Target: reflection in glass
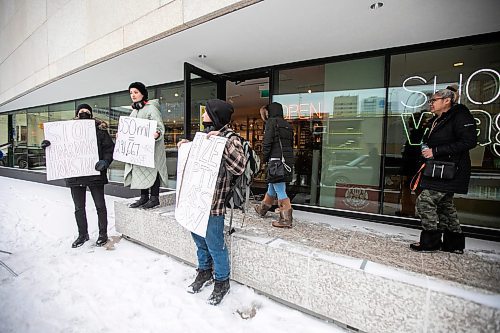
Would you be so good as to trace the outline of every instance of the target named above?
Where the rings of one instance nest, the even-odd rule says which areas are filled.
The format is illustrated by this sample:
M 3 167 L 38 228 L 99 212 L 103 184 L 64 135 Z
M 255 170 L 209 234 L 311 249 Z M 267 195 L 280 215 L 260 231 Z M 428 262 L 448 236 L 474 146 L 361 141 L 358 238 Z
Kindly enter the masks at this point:
M 192 74 L 191 87 L 191 132 L 193 136 L 198 131 L 200 131 L 202 121 L 201 119 L 202 113 L 203 115 L 205 105 L 208 100 L 217 98 L 217 84 L 211 81 L 199 77 L 196 75 Z
M 159 88 L 159 94 L 160 110 L 165 128 L 165 136 L 164 134 L 168 176 L 169 178 L 169 187 L 175 188 L 177 175 L 177 143 L 184 134 L 184 106 L 183 85 L 174 85 Z
M 303 203 L 359 211 L 377 213 L 379 209 L 380 171 L 383 120 L 385 105 L 385 91 L 383 87 L 384 69 L 383 57 L 334 63 L 279 72 L 279 85 L 272 100 L 283 104 L 285 116 L 293 125 L 295 133 L 295 155 L 294 176 L 290 186 L 294 203 Z
M 0 114 L 0 166 L 9 166 L 8 157 L 9 148 L 8 125 L 8 117 L 10 117 L 6 114 L 2 114 L 1 116 Z
M 42 142 L 44 138 L 43 123 L 48 122 L 48 108 L 46 107 L 37 108 L 29 109 L 27 115 L 27 129 L 28 135 L 27 139 L 28 153 L 28 168 L 33 169 L 45 169 L 45 154 L 44 150 L 40 147 L 40 143 Z
M 28 132 L 26 111 L 22 111 L 24 112 L 17 113 L 13 115 L 14 140 L 12 150 L 9 154 L 13 153 L 13 160 L 14 166 L 23 169 L 27 169 L 29 164 L 28 161 L 28 153 L 27 136 Z
M 428 107 L 428 101 L 433 93 L 452 84 L 459 84 L 461 93 L 460 102 L 468 107 L 475 118 L 478 129 L 478 146 L 470 151 L 472 166 L 472 173 L 468 195 L 455 195 L 455 202 L 461 223 L 496 228 L 500 227 L 496 206 L 500 198 L 500 152 L 497 148 L 500 129 L 498 125 L 500 110 L 500 69 L 499 65 L 500 43 L 485 45 L 473 45 L 396 55 L 391 57 L 391 73 L 389 93 L 387 148 L 388 153 L 402 158 L 401 168 L 399 174 L 391 175 L 388 171 L 389 166 L 386 162 L 385 188 L 383 210 L 383 214 L 415 217 L 415 204 L 416 194 L 409 191 L 409 183 L 420 164 L 420 146 L 423 135 L 428 129 L 427 125 L 430 114 Z M 456 59 L 462 62 L 462 66 L 452 66 Z

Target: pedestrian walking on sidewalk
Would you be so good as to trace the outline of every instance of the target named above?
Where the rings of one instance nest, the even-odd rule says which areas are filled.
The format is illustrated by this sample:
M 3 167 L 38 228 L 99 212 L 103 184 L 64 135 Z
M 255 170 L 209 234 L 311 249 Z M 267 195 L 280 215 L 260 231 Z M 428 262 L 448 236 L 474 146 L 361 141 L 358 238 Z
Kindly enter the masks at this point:
M 191 233 L 197 248 L 198 267 L 195 281 L 187 287 L 189 293 L 199 293 L 203 287 L 211 283 L 215 276 L 215 283 L 213 291 L 208 300 L 211 305 L 218 305 L 229 291 L 230 285 L 229 281 L 230 267 L 227 247 L 224 241 L 224 220 L 226 196 L 230 189 L 231 175 L 236 176 L 240 175 L 244 172 L 247 160 L 240 140 L 237 135 L 229 136 L 231 130 L 228 125 L 234 111 L 232 105 L 224 101 L 215 99 L 206 102 L 206 111 L 203 115 L 203 126 L 209 131 L 208 136 L 214 135 L 228 137 L 223 153 L 211 207 L 205 238 L 193 233 Z M 179 147 L 188 140 L 184 139 L 177 143 Z
M 157 100 L 148 100 L 148 92 L 145 85 L 140 82 L 134 82 L 129 85 L 129 91 L 132 102 L 132 106 L 133 110 L 129 116 L 132 117 L 153 120 L 157 123 L 154 135 L 155 142 L 154 161 L 154 168 L 125 163 L 124 180 L 124 186 L 130 186 L 131 189 L 141 189 L 141 197 L 135 202 L 128 207 L 135 208 L 141 207 L 147 209 L 155 207 L 159 205 L 159 193 L 160 185 L 167 186 L 168 178 L 164 140 L 164 136 L 165 130 L 161 114 L 159 110 L 159 104 Z
M 279 103 L 273 102 L 266 107 L 260 112 L 264 114 L 263 119 L 267 117 L 265 121 L 265 128 L 263 144 L 263 161 L 267 163 L 268 167 L 266 181 L 268 185 L 267 191 L 261 203 L 254 208 L 260 216 L 264 217 L 274 203 L 275 198 L 278 198 L 279 212 L 279 220 L 271 222 L 274 227 L 285 228 L 291 228 L 293 221 L 292 213 L 293 211 L 290 200 L 286 192 L 286 183 L 291 181 L 292 176 L 291 167 L 294 163 L 293 148 L 293 128 L 283 117 L 283 106 Z M 281 164 L 280 168 L 284 171 L 283 176 L 278 177 L 270 172 L 274 164 Z
M 75 177 L 65 179 L 66 185 L 71 188 L 71 193 L 75 208 L 75 218 L 77 223 L 79 236 L 72 244 L 73 248 L 79 247 L 89 240 L 87 219 L 86 214 L 86 189 L 89 188 L 97 211 L 98 219 L 99 235 L 95 246 L 102 246 L 108 242 L 107 229 L 108 222 L 107 217 L 107 210 L 104 195 L 104 185 L 108 183 L 107 170 L 113 159 L 114 144 L 108 132 L 108 126 L 106 122 L 93 118 L 92 108 L 87 104 L 79 104 L 75 112 L 75 119 L 95 119 L 97 143 L 99 159 L 94 168 L 101 173 L 98 175 Z M 52 144 L 49 140 L 43 140 L 41 145 L 44 150 Z
M 419 242 L 410 245 L 411 249 L 417 251 L 433 251 L 440 250 L 462 254 L 465 247 L 465 239 L 461 229 L 456 209 L 453 202 L 454 193 L 467 194 L 471 173 L 471 163 L 469 151 L 475 147 L 477 142 L 477 136 L 475 120 L 467 107 L 458 103 L 458 86 L 450 86 L 436 92 L 429 101 L 430 110 L 435 116 L 430 120 L 431 128 L 424 137 L 425 146 L 422 147 L 422 157 L 427 160 L 426 167 L 433 165 L 434 170 L 447 161 L 447 167 L 451 172 L 449 177 L 443 177 L 443 172 L 423 172 L 419 186 L 422 191 L 416 200 L 416 210 L 422 222 L 422 230 Z

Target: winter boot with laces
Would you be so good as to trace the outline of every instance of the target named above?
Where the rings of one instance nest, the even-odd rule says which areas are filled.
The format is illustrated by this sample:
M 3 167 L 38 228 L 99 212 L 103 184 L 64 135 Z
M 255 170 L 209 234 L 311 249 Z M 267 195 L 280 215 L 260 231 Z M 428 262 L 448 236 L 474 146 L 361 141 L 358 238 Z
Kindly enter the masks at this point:
M 159 196 L 151 196 L 149 200 L 141 207 L 144 209 L 148 209 L 153 208 L 160 205 Z
M 197 293 L 201 291 L 204 287 L 213 283 L 212 269 L 205 270 L 201 270 L 197 269 L 197 275 L 194 282 L 188 286 L 187 291 L 190 293 Z
M 142 206 L 149 201 L 149 196 L 147 195 L 141 195 L 141 196 L 138 200 L 128 206 L 131 208 L 137 208 Z
M 230 287 L 229 279 L 228 279 L 224 281 L 219 281 L 215 280 L 215 284 L 214 289 L 208 300 L 208 303 L 212 305 L 216 305 L 220 304 L 224 297 L 229 291 Z
M 72 243 L 72 248 L 76 248 L 82 246 L 85 242 L 89 240 L 89 235 L 87 234 L 82 234 L 84 235 L 79 235 L 76 240 Z

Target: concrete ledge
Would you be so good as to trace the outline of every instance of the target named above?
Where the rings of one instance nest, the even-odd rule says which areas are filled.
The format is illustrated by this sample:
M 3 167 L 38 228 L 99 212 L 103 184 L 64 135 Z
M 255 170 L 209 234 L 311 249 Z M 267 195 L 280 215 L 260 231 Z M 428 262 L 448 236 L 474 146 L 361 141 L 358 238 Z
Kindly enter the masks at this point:
M 269 236 L 262 227 L 247 222 L 226 240 L 230 250 L 233 280 L 249 286 L 278 300 L 309 313 L 345 324 L 365 332 L 500 332 L 500 297 L 498 293 L 432 276 L 370 261 L 363 257 L 358 257 L 326 250 L 286 239 L 286 232 L 283 237 Z M 194 243 L 189 233 L 175 221 L 174 214 L 175 193 L 161 194 L 162 207 L 153 210 L 131 209 L 127 206 L 132 200 L 115 203 L 115 222 L 117 231 L 137 241 L 194 265 L 197 263 Z M 500 274 L 499 266 L 496 261 L 492 266 L 493 274 Z M 237 215 L 233 223 L 236 227 L 241 226 L 241 215 Z M 369 240 L 377 243 L 377 235 L 370 235 Z

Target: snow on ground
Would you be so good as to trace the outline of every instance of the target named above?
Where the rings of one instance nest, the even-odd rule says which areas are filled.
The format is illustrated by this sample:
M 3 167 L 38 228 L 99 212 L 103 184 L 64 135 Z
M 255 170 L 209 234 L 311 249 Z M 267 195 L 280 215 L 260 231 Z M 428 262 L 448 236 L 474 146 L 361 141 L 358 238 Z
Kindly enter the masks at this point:
M 87 191 L 87 210 L 90 240 L 80 248 L 72 249 L 71 244 L 77 235 L 70 189 L 0 177 L 0 309 L 0 333 L 97 332 L 201 332 L 205 333 L 240 332 L 330 332 L 346 332 L 341 328 L 284 306 L 254 292 L 251 288 L 232 282 L 231 291 L 221 305 L 214 307 L 205 302 L 213 288 L 207 288 L 197 295 L 188 294 L 185 289 L 195 277 L 195 269 L 163 255 L 118 237 L 113 250 L 95 247 L 97 235 L 97 217 L 91 196 Z M 106 196 L 109 220 L 108 236 L 119 236 L 114 229 L 113 201 L 118 198 Z M 251 312 L 256 308 L 256 316 L 245 320 Z

